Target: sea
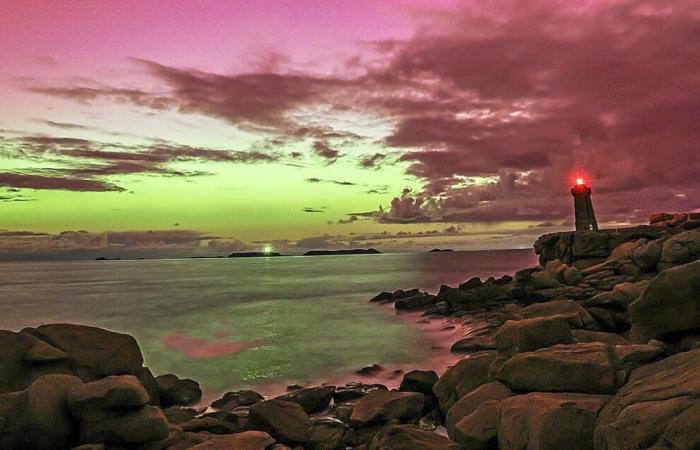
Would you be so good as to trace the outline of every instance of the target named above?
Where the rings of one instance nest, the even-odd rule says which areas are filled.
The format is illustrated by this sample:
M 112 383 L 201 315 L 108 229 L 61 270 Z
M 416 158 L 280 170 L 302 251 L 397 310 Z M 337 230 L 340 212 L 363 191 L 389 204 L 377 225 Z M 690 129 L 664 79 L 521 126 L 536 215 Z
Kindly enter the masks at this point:
M 156 374 L 172 373 L 199 381 L 208 398 L 225 391 L 246 388 L 271 391 L 287 385 L 357 378 L 356 370 L 376 363 L 395 377 L 404 371 L 425 366 L 435 356 L 449 351 L 451 335 L 434 332 L 456 329 L 448 325 L 430 326 L 420 314 L 400 314 L 391 307 L 368 302 L 377 292 L 416 288 L 435 293 L 441 284 L 456 285 L 471 277 L 501 276 L 536 264 L 536 257 L 531 250 L 484 251 L 365 255 L 291 256 L 287 257 L 24 262 L 0 262 L 0 329 L 18 330 L 48 323 L 74 323 L 97 326 L 133 335 L 144 353 L 145 364 Z

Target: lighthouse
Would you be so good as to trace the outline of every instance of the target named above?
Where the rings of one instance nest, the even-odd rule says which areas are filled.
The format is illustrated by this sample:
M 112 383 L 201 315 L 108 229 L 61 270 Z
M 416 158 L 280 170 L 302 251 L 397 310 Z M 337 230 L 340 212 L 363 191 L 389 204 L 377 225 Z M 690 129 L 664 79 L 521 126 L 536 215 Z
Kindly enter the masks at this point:
M 587 186 L 582 178 L 578 178 L 571 189 L 571 193 L 574 199 L 575 219 L 576 231 L 589 230 L 598 230 L 598 227 L 593 208 L 591 198 L 591 189 Z

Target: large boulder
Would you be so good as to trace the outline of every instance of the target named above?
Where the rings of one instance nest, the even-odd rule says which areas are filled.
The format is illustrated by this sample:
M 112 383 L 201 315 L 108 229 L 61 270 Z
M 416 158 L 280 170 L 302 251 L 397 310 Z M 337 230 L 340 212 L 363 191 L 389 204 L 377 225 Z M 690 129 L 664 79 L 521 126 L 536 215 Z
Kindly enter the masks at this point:
M 43 375 L 55 373 L 60 374 L 71 374 L 64 352 L 32 335 L 25 333 L 18 333 L 6 330 L 0 330 L 0 346 L 3 350 L 3 355 L 0 361 L 0 393 L 25 390 L 34 380 Z
M 598 329 L 597 323 L 588 312 L 588 311 L 576 302 L 572 300 L 557 300 L 543 303 L 538 303 L 522 308 L 518 311 L 523 317 L 528 318 L 555 316 L 561 316 L 566 318 L 572 328 L 582 328 L 594 330 Z
M 248 427 L 255 430 L 264 431 L 281 441 L 287 443 L 301 443 L 308 442 L 310 438 L 310 424 L 308 415 L 300 405 L 296 403 L 277 399 L 273 399 L 254 404 L 250 408 Z
M 332 450 L 345 448 L 347 434 L 349 427 L 342 421 L 333 417 L 325 416 L 327 417 L 315 417 L 311 418 L 310 442 L 315 450 Z
M 497 382 L 493 382 L 482 385 L 460 399 L 451 407 L 447 413 L 445 422 L 449 436 L 455 439 L 454 429 L 456 424 L 464 418 L 476 411 L 480 404 L 489 401 L 500 401 L 512 395 L 510 389 L 501 383 Z
M 460 361 L 455 365 L 446 370 L 433 387 L 433 391 L 438 401 L 442 414 L 446 414 L 455 402 L 479 386 L 489 381 L 489 370 L 491 365 L 498 356 L 498 352 L 491 351 L 475 353 Z
M 173 374 L 166 374 L 155 378 L 158 388 L 159 396 L 161 405 L 165 408 L 172 406 L 188 406 L 193 404 L 200 400 L 202 395 L 202 391 L 199 385 L 195 380 L 189 379 L 181 379 Z
M 350 420 L 350 425 L 357 428 L 394 419 L 410 419 L 419 417 L 424 409 L 425 399 L 423 394 L 412 392 L 382 391 L 378 391 L 367 394 L 356 402 Z
M 165 439 L 168 435 L 168 421 L 160 408 L 145 405 L 149 399 L 148 393 L 135 376 L 111 376 L 100 380 L 73 387 L 67 394 L 67 407 L 71 414 L 80 424 L 80 442 L 85 443 L 102 443 L 114 445 L 138 445 Z
M 322 386 L 300 389 L 278 397 L 279 400 L 290 401 L 299 404 L 304 409 L 307 414 L 309 414 L 321 411 L 327 408 L 333 398 L 333 395 L 335 391 L 335 386 L 330 385 L 326 386 Z
M 70 448 L 77 442 L 77 428 L 69 414 L 66 404 L 67 393 L 71 388 L 80 385 L 80 380 L 76 377 L 68 375 L 46 375 L 39 378 L 25 390 L 0 395 L 0 448 L 10 450 L 34 449 L 39 450 L 56 450 Z
M 700 328 L 700 260 L 684 265 L 665 270 L 655 277 L 637 301 L 631 303 L 628 309 L 632 325 L 630 337 L 634 342 L 645 343 L 650 339 L 659 339 Z
M 659 264 L 661 269 L 697 260 L 700 255 L 700 230 L 695 230 L 687 231 L 677 234 L 664 242 L 661 254 L 661 260 Z
M 459 444 L 463 450 L 491 450 L 497 448 L 497 440 L 500 414 L 501 400 L 489 400 L 482 403 L 472 412 L 453 425 L 453 429 L 451 433 L 452 438 Z
M 559 345 L 527 353 L 521 353 L 514 356 L 505 362 L 498 372 L 497 379 L 516 392 L 546 391 L 553 392 L 575 392 L 599 394 L 605 394 L 614 392 L 617 384 L 617 370 L 615 357 L 607 346 L 601 343 L 580 343 L 569 345 Z
M 21 331 L 32 335 L 65 353 L 68 365 L 72 373 L 84 381 L 90 381 L 112 375 L 120 375 L 124 374 L 139 375 L 143 362 L 143 356 L 135 339 L 131 336 L 99 328 L 72 324 L 49 324 L 34 328 L 27 328 Z
M 644 448 L 683 449 L 700 449 L 700 434 L 697 429 L 700 422 L 700 348 L 692 351 L 681 353 L 654 363 L 640 367 L 632 372 L 629 380 L 606 405 L 601 411 L 596 424 L 595 442 L 597 450 L 628 450 Z
M 193 450 L 264 450 L 276 442 L 268 433 L 257 431 L 247 431 L 244 432 L 217 437 L 212 438 L 198 445 L 189 448 Z
M 266 399 L 263 396 L 256 392 L 251 390 L 241 390 L 239 391 L 233 391 L 225 393 L 223 397 L 212 402 L 211 406 L 216 409 L 225 410 L 232 410 L 242 406 L 250 406 Z
M 586 330 L 572 330 L 572 334 L 576 342 L 582 343 L 589 342 L 600 342 L 609 345 L 621 345 L 630 344 L 629 340 L 622 336 L 614 333 Z
M 413 370 L 406 373 L 403 378 L 399 388 L 400 391 L 405 392 L 418 392 L 427 395 L 432 396 L 432 390 L 434 385 L 438 379 L 437 373 L 434 371 Z
M 468 336 L 461 339 L 453 344 L 450 350 L 454 353 L 474 353 L 482 351 L 495 350 L 497 349 L 496 340 L 491 336 Z
M 500 450 L 519 450 L 523 449 L 534 450 L 593 450 L 595 421 L 598 413 L 607 400 L 607 396 L 564 393 L 531 393 L 531 394 L 515 396 L 504 400 L 500 403 L 500 418 L 498 434 L 498 442 Z
M 394 449 L 398 450 L 403 449 L 407 450 L 411 449 L 432 450 L 459 450 L 460 446 L 456 443 L 444 437 L 434 433 L 420 429 L 412 425 L 397 425 L 382 429 L 381 431 L 374 436 L 367 446 L 367 450 L 389 450 Z
M 410 311 L 415 311 L 420 310 L 425 308 L 429 305 L 437 302 L 436 297 L 427 293 L 419 293 L 415 295 L 410 297 L 400 298 L 395 301 L 395 309 L 399 310 Z
M 515 321 L 509 320 L 497 330 L 495 337 L 497 345 L 499 351 L 505 354 L 511 355 L 522 352 L 528 352 L 558 344 L 570 344 L 574 342 L 568 322 L 565 317 L 557 316 L 552 317 L 540 317 Z

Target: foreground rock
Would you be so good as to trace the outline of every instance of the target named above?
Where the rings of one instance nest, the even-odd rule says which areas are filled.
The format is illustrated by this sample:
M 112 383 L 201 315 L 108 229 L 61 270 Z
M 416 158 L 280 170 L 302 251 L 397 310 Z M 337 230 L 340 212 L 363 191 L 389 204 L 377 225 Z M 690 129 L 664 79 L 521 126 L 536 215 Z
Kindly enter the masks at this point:
M 181 379 L 172 374 L 168 374 L 155 377 L 161 405 L 165 408 L 172 406 L 188 406 L 193 404 L 200 400 L 202 395 L 202 391 L 198 383 L 191 379 Z
M 455 427 L 461 420 L 475 412 L 484 403 L 490 401 L 499 401 L 509 397 L 513 394 L 506 386 L 498 382 L 491 382 L 483 385 L 458 400 L 449 410 L 446 416 L 446 425 L 449 436 L 455 438 Z
M 363 397 L 356 402 L 350 419 L 350 424 L 354 427 L 359 427 L 395 419 L 409 419 L 419 417 L 423 411 L 425 403 L 423 394 L 411 392 L 383 391 L 377 391 L 369 394 Z
M 497 375 L 497 379 L 513 390 L 519 392 L 530 392 L 535 391 L 548 392 L 573 392 L 602 394 L 613 393 L 616 388 L 617 367 L 612 353 L 607 346 L 601 343 L 581 343 L 569 345 L 558 345 L 553 347 L 516 355 L 504 363 Z
M 442 413 L 446 415 L 449 410 L 456 401 L 479 386 L 489 381 L 489 370 L 493 362 L 499 356 L 497 352 L 480 352 L 462 360 L 445 372 L 436 383 L 433 388 L 434 393 L 438 401 Z
M 508 398 L 501 402 L 498 441 L 500 450 L 536 449 L 541 450 L 594 450 L 594 432 L 596 417 L 608 398 L 604 396 L 563 393 L 533 393 Z
M 596 424 L 595 436 L 596 450 L 628 450 L 644 448 L 689 449 L 700 448 L 700 434 L 697 429 L 700 424 L 700 377 L 697 372 L 700 367 L 700 348 L 689 352 L 681 353 L 633 371 L 627 384 L 621 388 L 602 410 Z
M 570 344 L 574 342 L 566 317 L 554 316 L 556 317 L 542 317 L 513 321 L 508 321 L 498 329 L 495 335 L 497 346 L 499 351 L 505 354 L 511 355 L 523 352 L 528 352 L 558 344 Z
M 238 433 L 225 436 L 217 437 L 210 439 L 205 442 L 190 448 L 194 450 L 264 450 L 276 442 L 271 436 L 266 433 L 257 431 L 245 431 L 247 432 Z
M 691 263 L 665 270 L 658 275 L 649 285 L 639 298 L 629 306 L 630 319 L 632 323 L 631 338 L 634 342 L 645 343 L 650 339 L 658 339 L 685 332 L 700 329 L 700 260 Z
M 303 388 L 281 396 L 277 397 L 279 400 L 290 401 L 299 404 L 308 415 L 317 412 L 322 411 L 327 408 L 331 401 L 335 390 L 335 386 L 329 386 L 322 386 L 307 388 Z
M 386 428 L 376 434 L 372 440 L 366 445 L 368 450 L 410 449 L 433 450 L 459 450 L 460 446 L 456 443 L 434 433 L 419 429 L 411 425 L 399 425 Z
M 296 403 L 277 399 L 273 399 L 257 403 L 250 407 L 249 428 L 266 432 L 282 442 L 293 444 L 309 442 L 310 437 L 310 428 L 309 417 L 301 406 Z

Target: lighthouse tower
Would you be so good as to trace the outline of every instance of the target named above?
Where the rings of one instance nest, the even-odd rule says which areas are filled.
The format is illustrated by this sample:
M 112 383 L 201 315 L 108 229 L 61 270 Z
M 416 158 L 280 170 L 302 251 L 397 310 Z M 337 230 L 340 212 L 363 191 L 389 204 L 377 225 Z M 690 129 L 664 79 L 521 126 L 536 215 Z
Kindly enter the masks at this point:
M 574 199 L 575 217 L 576 231 L 589 230 L 598 230 L 598 227 L 593 208 L 591 198 L 591 190 L 585 183 L 583 179 L 578 178 L 575 184 L 571 189 L 571 193 Z

